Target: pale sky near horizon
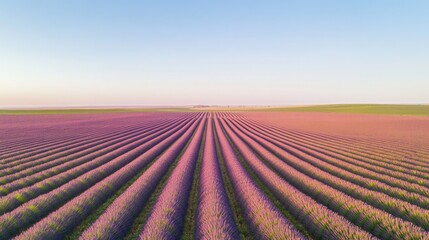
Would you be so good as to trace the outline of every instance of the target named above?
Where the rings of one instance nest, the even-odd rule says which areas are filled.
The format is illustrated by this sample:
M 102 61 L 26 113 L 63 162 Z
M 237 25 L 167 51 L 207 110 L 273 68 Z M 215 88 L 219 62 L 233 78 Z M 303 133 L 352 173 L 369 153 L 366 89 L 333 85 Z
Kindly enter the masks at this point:
M 331 0 L 323 1 L 246 1 L 242 0 L 226 1 L 88 1 L 84 0 L 66 1 L 17 1 L 0 1 L 0 107 L 148 105 L 182 105 L 205 104 L 230 105 L 286 105 L 340 103 L 429 103 L 429 1 L 372 0 L 350 1 Z

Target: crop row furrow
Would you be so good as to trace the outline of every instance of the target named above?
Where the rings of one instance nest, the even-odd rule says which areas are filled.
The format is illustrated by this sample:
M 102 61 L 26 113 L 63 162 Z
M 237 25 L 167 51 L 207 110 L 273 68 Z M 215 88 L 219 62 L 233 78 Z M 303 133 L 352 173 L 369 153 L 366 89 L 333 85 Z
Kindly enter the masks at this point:
M 79 142 L 74 143 L 70 143 L 64 146 L 56 146 L 52 148 L 48 149 L 42 149 L 39 151 L 35 151 L 29 152 L 30 156 L 20 158 L 8 163 L 4 163 L 2 167 L 7 169 L 0 170 L 0 176 L 2 176 L 15 172 L 15 169 L 12 167 L 18 167 L 22 165 L 25 167 L 36 165 L 47 161 L 53 159 L 69 155 L 75 152 L 84 150 L 85 149 L 107 141 L 116 137 L 130 134 L 150 128 L 154 126 L 159 125 L 159 121 L 154 123 L 145 125 L 144 127 L 135 128 L 131 129 L 127 129 L 123 131 L 112 133 L 98 137 L 81 139 Z M 7 161 L 4 158 L 3 161 Z
M 309 149 L 304 146 L 295 144 L 293 141 L 286 139 L 281 138 L 276 136 L 272 134 L 269 134 L 266 136 L 274 140 L 275 140 L 274 144 L 282 144 L 281 147 L 293 154 L 297 154 L 299 155 L 306 154 L 313 157 L 339 167 L 343 169 L 358 175 L 371 179 L 377 180 L 386 184 L 390 186 L 399 188 L 420 194 L 424 196 L 429 197 L 429 189 L 424 186 L 425 181 L 421 180 L 414 182 L 407 181 L 387 174 L 382 174 L 386 172 L 382 169 L 378 169 L 378 171 L 374 171 L 374 168 L 366 164 L 364 168 L 359 161 L 353 161 L 345 160 L 344 157 L 339 158 L 335 158 L 319 152 Z
M 285 180 L 304 193 L 346 218 L 350 221 L 378 237 L 388 237 L 392 239 L 415 238 L 420 238 L 424 237 L 425 231 L 409 222 L 404 221 L 371 206 L 359 200 L 353 198 L 300 172 L 284 164 L 282 169 L 277 169 Z M 268 172 L 272 173 L 272 177 L 277 176 L 281 179 L 275 172 L 266 167 L 259 158 L 252 154 L 252 149 L 262 156 L 272 164 L 283 162 L 258 144 L 250 139 L 246 137 L 247 143 L 254 143 L 249 147 L 245 148 L 245 143 L 239 137 L 234 134 L 227 124 L 224 124 L 226 128 L 233 137 L 233 141 L 244 149 L 242 153 L 247 155 L 246 159 L 249 164 L 253 164 L 253 169 L 258 172 L 268 180 L 268 175 L 264 175 Z M 323 224 L 316 224 L 322 227 Z
M 429 229 L 429 211 L 408 203 L 389 196 L 385 194 L 363 188 L 347 181 L 325 172 L 290 154 L 255 134 L 243 131 L 238 131 L 238 135 L 244 138 L 252 137 L 252 141 L 257 141 L 252 144 L 252 149 L 262 149 L 264 152 L 264 156 L 271 165 L 282 173 L 296 171 L 291 168 L 293 168 L 317 180 L 350 196 L 360 200 L 372 206 L 387 212 L 395 216 L 411 222 L 425 229 Z M 282 161 L 269 152 L 268 150 L 275 152 L 284 160 Z
M 367 157 L 371 158 L 375 156 L 383 156 L 377 159 L 388 159 L 392 161 L 408 161 L 410 158 L 410 163 L 414 163 L 425 167 L 429 166 L 429 163 L 420 158 L 413 158 L 415 151 L 411 151 L 412 147 L 405 148 L 406 152 L 403 152 L 401 147 L 392 147 L 387 144 L 376 144 L 374 140 L 371 141 L 364 144 L 360 144 L 361 139 L 356 139 L 348 140 L 343 137 L 332 136 L 324 134 L 318 134 L 310 132 L 305 132 L 294 129 L 286 129 L 273 126 L 269 126 L 265 124 L 262 124 L 263 125 L 269 128 L 277 131 L 283 134 L 295 136 L 308 140 L 312 140 L 317 143 L 323 143 L 327 146 L 334 147 L 338 147 L 343 150 L 349 152 L 353 152 L 362 155 L 363 157 Z M 242 118 L 242 119 L 250 122 L 255 125 L 261 125 L 259 122 L 249 119 Z M 397 160 L 398 158 L 403 160 Z
M 98 182 L 93 186 L 82 194 L 76 197 L 57 210 L 38 222 L 26 231 L 20 234 L 16 239 L 63 239 L 65 235 L 72 230 L 100 205 L 119 188 L 129 180 L 143 168 L 156 158 L 182 135 L 186 132 L 187 129 L 183 129 L 169 137 L 160 144 L 155 146 L 116 172 L 110 175 L 101 181 Z M 197 121 L 190 128 L 195 129 Z
M 186 207 L 192 185 L 193 170 L 194 171 L 205 127 L 204 128 L 206 120 L 201 124 L 190 144 L 181 157 L 177 165 L 170 176 L 162 192 L 159 196 L 140 234 L 139 239 L 176 239 L 180 238 L 184 224 L 184 219 L 186 212 Z
M 225 130 L 236 146 L 238 150 L 243 156 L 246 162 L 255 173 L 264 183 L 283 203 L 294 217 L 301 222 L 305 222 L 305 226 L 310 233 L 316 238 L 327 239 L 372 239 L 373 237 L 341 216 L 332 211 L 301 192 L 283 179 L 257 159 L 258 158 L 253 152 L 254 150 L 249 147 L 232 133 L 228 127 L 224 125 Z
M 42 193 L 44 193 L 69 181 L 87 172 L 108 162 L 116 157 L 126 153 L 126 152 L 143 144 L 155 136 L 179 127 L 184 123 L 178 121 L 177 126 L 173 125 L 159 128 L 128 139 L 122 142 L 113 145 L 83 157 L 75 159 L 53 168 L 18 180 L 4 185 L 0 187 L 0 194 L 7 197 L 0 197 L 0 214 L 3 213 L 12 206 L 15 206 L 22 203 L 22 200 L 17 202 L 16 196 L 23 196 L 20 198 L 30 199 Z M 11 195 L 11 193 L 20 189 L 21 190 Z
M 40 196 L 22 205 L 11 212 L 5 214 L 0 217 L 0 222 L 4 222 L 0 227 L 0 235 L 5 237 L 12 236 L 27 228 L 61 206 L 69 200 L 83 192 L 96 184 L 108 182 L 116 178 L 110 178 L 104 179 L 110 175 L 118 177 L 125 173 L 129 173 L 133 172 L 153 158 L 154 154 L 158 154 L 164 150 L 176 139 L 185 132 L 189 125 L 196 120 L 192 119 L 187 125 L 174 132 L 167 132 L 157 136 L 138 147 L 125 153 L 99 168 L 90 171 L 81 176 L 50 192 Z M 99 189 L 103 194 L 109 190 L 115 190 L 108 187 L 110 185 L 103 185 L 103 188 Z M 54 227 L 58 226 L 55 222 L 51 225 L 43 225 L 46 227 Z M 81 209 L 69 209 L 78 214 Z M 92 191 L 98 192 L 97 188 L 92 188 Z M 93 206 L 89 204 L 92 201 L 89 201 L 87 207 Z M 124 169 L 127 169 L 131 172 L 126 172 Z
M 156 186 L 171 164 L 183 149 L 193 133 L 194 128 L 189 128 L 186 132 L 151 165 L 127 190 L 116 199 L 113 202 L 97 220 L 81 235 L 80 239 L 116 239 L 123 238 L 127 233 L 136 217 L 144 206 L 146 201 Z
M 391 160 L 395 160 L 398 157 L 406 158 L 410 158 L 410 152 L 412 147 L 405 148 L 406 152 L 401 151 L 403 146 L 397 147 L 399 146 L 393 147 L 386 144 L 382 144 L 374 145 L 374 140 L 365 143 L 361 143 L 362 139 L 353 138 L 353 139 L 343 137 L 335 136 L 335 137 L 330 135 L 306 132 L 294 129 L 281 128 L 276 126 L 268 125 L 261 122 L 246 118 L 237 116 L 237 118 L 251 122 L 253 124 L 260 125 L 264 125 L 281 132 L 287 134 L 292 134 L 301 138 L 306 139 L 311 139 L 317 142 L 322 142 L 326 143 L 330 146 L 335 146 L 346 147 L 350 151 L 356 150 L 357 152 L 364 153 L 364 152 L 369 156 L 375 153 L 382 154 L 385 156 L 389 156 Z M 420 161 L 417 158 L 415 159 L 421 163 L 426 164 L 429 162 Z
M 248 125 L 248 124 L 241 125 L 247 132 L 251 132 L 270 142 L 273 147 L 271 148 L 280 148 L 276 146 L 281 146 L 283 152 L 290 158 L 296 157 L 303 161 L 307 162 L 312 165 L 335 176 L 354 183 L 371 190 L 382 192 L 392 197 L 398 198 L 426 209 L 429 209 L 429 199 L 427 196 L 405 190 L 402 188 L 391 186 L 385 183 L 350 172 L 328 162 L 323 161 L 317 158 L 289 147 L 286 145 L 281 143 L 282 139 L 277 138 L 274 134 L 259 132 L 255 130 Z
M 385 156 L 375 155 L 374 151 L 371 155 L 367 154 L 363 155 L 362 152 L 349 151 L 347 147 L 345 146 L 334 148 L 328 144 L 321 144 L 319 140 L 319 142 L 314 142 L 304 138 L 298 136 L 278 134 L 276 131 L 272 131 L 271 129 L 264 127 L 264 130 L 270 134 L 274 134 L 277 136 L 285 138 L 296 143 L 304 144 L 309 148 L 313 150 L 318 151 L 327 155 L 334 157 L 348 157 L 360 161 L 384 168 L 394 171 L 401 172 L 413 176 L 413 175 L 420 178 L 429 179 L 428 172 L 429 174 L 429 169 L 426 167 L 416 166 L 416 163 L 409 163 L 402 161 L 398 161 L 390 159 L 385 159 Z M 257 127 L 253 123 L 252 126 Z
M 80 147 L 75 148 L 71 148 L 59 153 L 33 161 L 13 167 L 7 169 L 7 174 L 3 174 L 0 178 L 0 184 L 5 184 L 21 178 L 26 177 L 44 170 L 51 169 L 56 166 L 67 163 L 79 158 L 83 157 L 88 159 L 89 155 L 100 150 L 106 149 L 108 147 L 117 143 L 121 143 L 122 141 L 139 135 L 146 132 L 152 132 L 157 130 L 155 129 L 162 129 L 162 126 L 169 125 L 164 123 L 160 123 L 159 125 L 148 128 L 142 129 L 134 132 L 126 133 L 119 135 L 113 137 L 109 139 L 105 139 L 101 141 L 96 141 L 85 144 Z
M 282 135 L 282 137 L 291 138 L 298 140 L 303 141 L 309 145 L 317 147 L 323 146 L 324 149 L 329 149 L 330 152 L 339 153 L 348 156 L 358 157 L 358 160 L 365 160 L 372 159 L 379 163 L 383 162 L 392 166 L 396 165 L 406 167 L 406 169 L 402 168 L 404 170 L 415 169 L 419 171 L 428 172 L 429 163 L 425 162 L 409 160 L 404 156 L 398 156 L 398 149 L 389 149 L 385 146 L 374 148 L 370 148 L 366 146 L 357 147 L 355 143 L 346 144 L 345 142 L 337 142 L 327 141 L 327 137 L 323 136 L 316 138 L 313 137 L 307 133 L 298 132 L 293 130 L 286 130 L 277 128 L 246 119 L 241 119 L 254 126 L 263 126 L 271 131 Z M 411 170 L 408 172 L 414 174 Z M 395 162 L 395 165 L 390 164 Z
M 55 132 L 54 137 L 47 134 L 42 135 L 38 132 L 32 137 L 32 133 L 23 129 L 20 131 L 26 131 L 26 137 L 20 141 L 10 142 L 11 143 L 6 142 L 4 146 L 8 145 L 10 146 L 0 150 L 0 158 L 4 158 L 7 155 L 14 156 L 34 151 L 41 148 L 46 148 L 50 146 L 58 145 L 61 141 L 70 140 L 78 140 L 83 138 L 87 138 L 94 135 L 100 137 L 111 134 L 128 131 L 126 130 L 138 129 L 149 124 L 153 124 L 158 122 L 161 120 L 172 120 L 185 117 L 191 117 L 196 113 L 188 114 L 181 113 L 176 116 L 158 113 L 150 117 L 141 119 L 141 121 L 132 123 L 127 122 L 126 124 L 117 126 L 116 124 L 109 121 L 98 122 L 96 126 L 100 126 L 93 130 L 92 129 L 86 130 L 84 136 L 65 136 L 63 132 L 53 129 Z M 74 123 L 72 127 L 73 128 L 82 126 L 85 127 L 86 121 L 79 123 Z M 23 141 L 27 141 L 27 145 L 20 146 L 18 145 Z M 61 124 L 61 120 L 55 122 Z
M 239 200 L 243 206 L 247 219 L 251 224 L 255 234 L 258 238 L 265 239 L 305 239 L 299 232 L 275 207 L 263 193 L 255 184 L 246 171 L 240 163 L 236 155 L 227 138 L 221 129 L 217 117 L 215 123 L 218 139 L 222 154 L 224 157 L 227 170 L 230 177 Z
M 227 240 L 238 239 L 239 235 L 226 194 L 216 153 L 212 117 L 207 126 L 207 132 L 204 147 L 203 159 L 201 165 L 201 170 L 199 192 L 198 199 L 197 222 L 195 236 L 196 239 L 223 239 Z
M 69 141 L 62 139 L 60 139 L 52 145 L 39 147 L 35 149 L 27 149 L 22 153 L 16 155 L 5 157 L 1 159 L 2 168 L 12 166 L 19 163 L 29 161 L 43 157 L 56 153 L 71 146 L 78 146 L 85 143 L 95 139 L 100 139 L 107 136 L 101 135 L 102 136 L 92 137 L 79 137 L 73 140 Z M 92 130 L 91 132 L 87 132 L 89 136 L 100 135 L 96 130 Z M 109 131 L 105 134 L 108 136 L 117 134 L 117 132 L 113 132 L 113 133 Z M 128 132 L 129 128 L 126 127 L 123 129 Z M 134 128 L 130 129 L 133 130 Z
M 46 139 L 40 139 L 28 137 L 20 141 L 6 142 L 2 143 L 0 150 L 0 159 L 3 159 L 7 157 L 17 156 L 17 155 L 32 151 L 38 148 L 52 146 L 56 144 L 60 141 L 72 141 L 81 138 L 77 136 L 59 136 L 57 137 L 53 137 Z M 1 162 L 0 160 L 0 164 L 2 164 Z

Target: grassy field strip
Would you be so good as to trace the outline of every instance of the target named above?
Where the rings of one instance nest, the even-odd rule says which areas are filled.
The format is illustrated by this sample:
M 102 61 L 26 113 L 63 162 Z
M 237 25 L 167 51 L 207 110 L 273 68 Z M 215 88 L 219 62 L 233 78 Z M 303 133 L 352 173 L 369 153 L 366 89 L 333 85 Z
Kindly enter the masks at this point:
M 190 108 L 184 107 L 182 108 L 176 107 L 172 108 L 94 108 L 80 109 L 76 108 L 70 109 L 30 109 L 16 110 L 0 109 L 0 115 L 37 115 L 58 114 L 95 114 L 118 113 L 127 113 L 150 112 L 188 112 L 195 111 Z
M 362 114 L 373 114 L 396 115 L 408 115 L 429 116 L 429 105 L 411 105 L 389 104 L 335 104 L 331 105 L 326 105 L 304 106 L 296 107 L 292 106 L 288 107 L 278 107 L 266 108 L 254 109 L 257 111 L 265 111 L 288 112 L 318 112 L 339 113 Z

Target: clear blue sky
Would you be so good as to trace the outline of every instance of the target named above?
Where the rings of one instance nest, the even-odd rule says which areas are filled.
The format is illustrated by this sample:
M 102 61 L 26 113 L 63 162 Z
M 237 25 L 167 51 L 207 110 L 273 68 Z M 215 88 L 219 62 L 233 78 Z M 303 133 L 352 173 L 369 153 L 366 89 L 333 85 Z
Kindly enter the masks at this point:
M 89 1 L 85 0 L 61 1 L 13 1 L 0 2 L 0 106 L 80 106 L 113 105 L 257 104 L 281 105 L 298 104 L 348 103 L 429 103 L 429 0 L 406 1 L 400 0 L 318 1 L 246 1 L 242 0 L 216 1 Z

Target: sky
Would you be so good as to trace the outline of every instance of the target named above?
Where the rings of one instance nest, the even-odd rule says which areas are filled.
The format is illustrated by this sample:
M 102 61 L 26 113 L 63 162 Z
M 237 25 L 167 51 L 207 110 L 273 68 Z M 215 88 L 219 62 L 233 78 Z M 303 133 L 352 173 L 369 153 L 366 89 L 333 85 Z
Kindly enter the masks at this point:
M 0 1 L 0 107 L 93 106 L 143 106 L 166 105 L 289 105 L 347 103 L 429 103 L 429 1 L 423 0 L 406 1 L 400 0 L 368 0 L 350 1 L 338 0 L 254 1 L 250 0 L 182 1 L 43 0 L 35 1 Z

